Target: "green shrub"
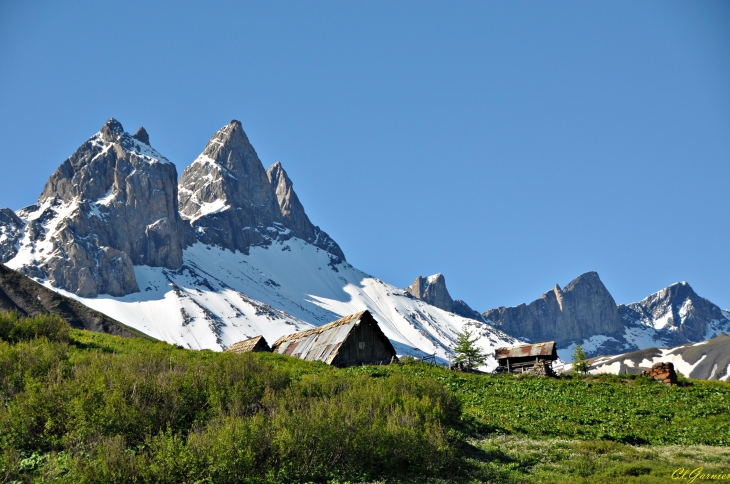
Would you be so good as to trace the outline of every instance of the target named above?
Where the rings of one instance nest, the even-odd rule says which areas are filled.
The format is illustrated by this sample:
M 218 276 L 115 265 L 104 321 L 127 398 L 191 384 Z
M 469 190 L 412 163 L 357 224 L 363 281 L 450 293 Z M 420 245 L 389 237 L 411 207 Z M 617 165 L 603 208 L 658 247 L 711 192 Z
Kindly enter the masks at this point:
M 40 315 L 32 317 L 23 318 L 18 316 L 17 312 L 0 312 L 0 339 L 11 342 L 27 341 L 39 337 L 45 337 L 53 341 L 60 341 L 67 342 L 69 338 L 69 332 L 70 326 L 60 317 L 53 315 Z

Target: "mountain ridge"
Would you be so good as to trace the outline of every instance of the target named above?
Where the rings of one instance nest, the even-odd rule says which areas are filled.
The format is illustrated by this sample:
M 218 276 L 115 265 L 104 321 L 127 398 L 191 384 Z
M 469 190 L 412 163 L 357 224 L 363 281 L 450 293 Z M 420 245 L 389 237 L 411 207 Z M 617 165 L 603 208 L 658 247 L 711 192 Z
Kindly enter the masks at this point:
M 418 278 L 404 291 L 352 267 L 337 243 L 309 219 L 281 162 L 275 162 L 266 170 L 238 120 L 232 120 L 212 136 L 199 156 L 177 177 L 175 165 L 149 145 L 150 135 L 142 126 L 131 136 L 116 119 L 110 118 L 99 131 L 85 142 L 50 176 L 37 204 L 16 211 L 0 209 L 0 260 L 47 286 L 153 336 L 192 348 L 222 349 L 240 339 L 261 334 L 270 339 L 369 308 L 402 354 L 432 354 L 445 363 L 458 333 L 469 327 L 479 336 L 479 345 L 490 354 L 495 347 L 528 341 L 558 340 L 564 359 L 579 342 L 591 353 L 617 353 L 628 349 L 709 337 L 726 328 L 730 315 L 698 296 L 689 286 L 672 286 L 638 303 L 618 306 L 596 272 L 583 273 L 563 288 L 557 285 L 533 303 L 479 313 L 463 301 L 450 297 L 443 274 Z
M 580 343 L 589 356 L 618 353 L 655 346 L 666 346 L 694 343 L 712 338 L 723 332 L 730 332 L 730 314 L 698 295 L 687 282 L 675 283 L 635 303 L 617 305 L 595 271 L 579 275 L 562 290 L 558 285 L 533 302 L 512 307 L 502 307 L 486 311 L 483 315 L 486 321 L 516 337 L 534 342 L 554 339 L 558 345 L 560 357 L 566 361 L 572 360 L 572 350 Z M 581 288 L 582 295 L 576 296 L 576 288 Z
M 485 351 L 520 341 L 484 323 L 436 308 L 349 265 L 339 245 L 309 219 L 280 161 L 265 169 L 239 122 L 234 120 L 216 132 L 199 155 L 173 184 L 175 166 L 148 145 L 150 135 L 142 127 L 131 137 L 117 120 L 110 119 L 99 132 L 87 141 L 53 173 L 37 205 L 19 210 L 15 215 L 2 212 L 0 250 L 10 266 L 33 277 L 51 289 L 117 319 L 153 337 L 190 348 L 223 349 L 241 339 L 261 334 L 272 341 L 283 335 L 329 322 L 368 308 L 401 354 L 420 356 L 431 354 L 444 364 L 451 356 L 451 346 L 463 327 L 472 327 Z M 164 235 L 178 236 L 169 259 L 150 262 L 149 247 L 131 243 L 140 240 L 158 243 Z M 176 214 L 150 215 L 144 207 L 152 195 Z M 136 223 L 143 217 L 145 230 L 132 233 L 112 223 L 116 218 Z M 180 229 L 149 235 L 158 224 Z M 134 173 L 159 185 L 129 182 Z M 125 208 L 139 196 L 138 214 Z M 54 264 L 64 268 L 63 278 L 56 276 Z

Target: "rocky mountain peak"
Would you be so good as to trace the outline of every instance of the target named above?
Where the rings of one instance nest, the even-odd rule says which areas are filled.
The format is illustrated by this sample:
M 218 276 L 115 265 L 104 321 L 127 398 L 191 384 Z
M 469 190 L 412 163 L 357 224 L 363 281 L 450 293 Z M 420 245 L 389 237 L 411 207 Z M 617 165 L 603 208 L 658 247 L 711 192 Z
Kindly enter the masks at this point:
M 265 170 L 239 121 L 233 120 L 214 135 L 198 158 L 184 170 L 179 182 L 181 214 L 195 226 L 197 238 L 205 243 L 248 253 L 250 246 L 267 246 L 271 241 L 284 239 L 296 236 L 323 249 L 340 259 L 344 260 L 344 255 L 338 245 L 323 231 L 311 223 L 293 188 L 293 184 L 279 162 Z
M 240 121 L 232 120 L 229 124 L 221 128 L 209 141 L 198 160 L 205 157 L 238 176 L 255 176 L 258 183 L 263 174 L 265 178 L 265 172 L 256 152 L 243 129 Z
M 132 137 L 148 145 L 150 145 L 149 135 L 148 134 L 144 127 L 140 127 L 135 133 Z
M 104 293 L 119 296 L 138 291 L 133 265 L 163 266 L 175 270 L 182 265 L 182 249 L 193 241 L 192 230 L 179 216 L 176 167 L 146 143 L 124 132 L 121 123 L 111 117 L 98 133 L 81 145 L 50 177 L 37 203 L 18 212 L 30 236 L 18 249 L 18 256 L 7 264 L 31 276 L 49 280 L 55 286 L 86 297 Z
M 597 334 L 615 334 L 623 329 L 614 299 L 604 285 L 596 272 L 588 272 L 577 277 L 561 290 L 558 285 L 538 299 L 529 304 L 525 304 L 515 307 L 502 307 L 485 312 L 484 317 L 506 332 L 535 342 L 542 341 L 555 340 L 559 346 L 564 346 L 573 341 L 579 341 Z
M 479 321 L 483 320 L 482 315 L 472 309 L 467 303 L 462 300 L 453 300 L 448 291 L 446 286 L 445 277 L 439 273 L 428 277 L 418 276 L 410 286 L 405 289 L 406 292 L 419 299 L 438 308 L 457 314 L 466 318 L 475 319 Z
M 102 139 L 108 143 L 113 143 L 118 140 L 120 136 L 125 132 L 120 122 L 113 118 L 109 118 L 105 124 L 100 131 Z
M 662 332 L 667 344 L 680 343 L 688 341 L 699 341 L 710 338 L 728 329 L 727 320 L 721 309 L 706 299 L 699 296 L 687 282 L 677 282 L 653 294 L 639 302 L 618 306 L 624 320 L 638 322 Z
M 410 286 L 404 289 L 417 298 L 422 300 L 432 305 L 453 313 L 453 301 L 446 287 L 445 279 L 443 275 L 439 273 L 428 277 L 418 276 Z

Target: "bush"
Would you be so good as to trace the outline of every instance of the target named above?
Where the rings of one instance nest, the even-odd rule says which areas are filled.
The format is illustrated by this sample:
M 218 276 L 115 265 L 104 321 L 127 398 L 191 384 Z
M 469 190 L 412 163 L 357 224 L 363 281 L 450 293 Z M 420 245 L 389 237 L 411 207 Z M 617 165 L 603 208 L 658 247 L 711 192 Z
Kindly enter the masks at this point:
M 23 318 L 18 316 L 17 312 L 0 312 L 0 339 L 11 342 L 27 341 L 39 337 L 45 337 L 53 341 L 58 341 L 67 342 L 69 338 L 69 332 L 70 326 L 60 317 L 53 315 L 40 315 L 32 317 Z
M 4 404 L 0 406 L 0 449 L 9 475 L 29 479 L 94 482 L 148 481 L 163 482 L 241 482 L 379 478 L 401 472 L 412 473 L 437 472 L 453 463 L 456 451 L 448 430 L 459 420 L 461 409 L 453 395 L 433 379 L 381 374 L 372 376 L 344 371 L 270 354 L 220 354 L 182 350 L 165 344 L 96 337 L 108 341 L 97 346 L 93 341 L 58 343 L 43 337 L 12 344 L 0 341 L 0 379 Z

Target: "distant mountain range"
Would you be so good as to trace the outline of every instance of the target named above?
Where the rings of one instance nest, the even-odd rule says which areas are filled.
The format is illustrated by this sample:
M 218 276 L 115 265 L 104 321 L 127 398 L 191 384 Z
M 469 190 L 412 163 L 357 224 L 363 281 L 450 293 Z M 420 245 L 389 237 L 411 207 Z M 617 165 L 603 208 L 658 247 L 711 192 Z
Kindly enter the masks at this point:
M 653 364 L 661 362 L 672 362 L 676 370 L 687 377 L 699 379 L 730 381 L 730 335 L 722 333 L 715 338 L 697 343 L 690 343 L 668 348 L 657 348 L 653 347 L 618 355 L 596 357 L 589 360 L 591 366 L 590 373 L 639 374 L 643 370 L 651 368 Z
M 443 275 L 417 278 L 409 288 L 399 289 L 350 266 L 341 247 L 309 219 L 281 162 L 264 168 L 239 121 L 232 121 L 215 133 L 201 153 L 177 178 L 176 166 L 151 146 L 149 134 L 142 127 L 132 136 L 112 118 L 52 173 L 36 204 L 16 211 L 0 209 L 0 262 L 58 292 L 150 336 L 192 348 L 224 349 L 239 340 L 261 334 L 270 342 L 283 335 L 325 323 L 368 308 L 400 354 L 433 354 L 445 363 L 458 332 L 471 327 L 484 351 L 525 341 L 556 340 L 565 358 L 579 342 L 593 355 L 709 339 L 730 328 L 730 315 L 696 294 L 686 283 L 676 284 L 640 302 L 618 307 L 596 273 L 583 274 L 562 289 L 558 286 L 535 301 L 512 308 L 501 307 L 481 313 L 449 295 Z
M 558 285 L 531 303 L 512 307 L 502 307 L 479 314 L 463 302 L 452 300 L 446 288 L 444 277 L 440 274 L 426 278 L 420 277 L 406 290 L 435 306 L 483 321 L 526 342 L 556 341 L 560 357 L 570 362 L 575 345 L 580 344 L 589 356 L 612 354 L 652 347 L 664 347 L 707 340 L 725 332 L 730 333 L 730 311 L 724 311 L 706 299 L 701 297 L 685 282 L 676 283 L 636 303 L 618 306 L 596 272 L 588 272 L 577 277 L 562 289 Z

